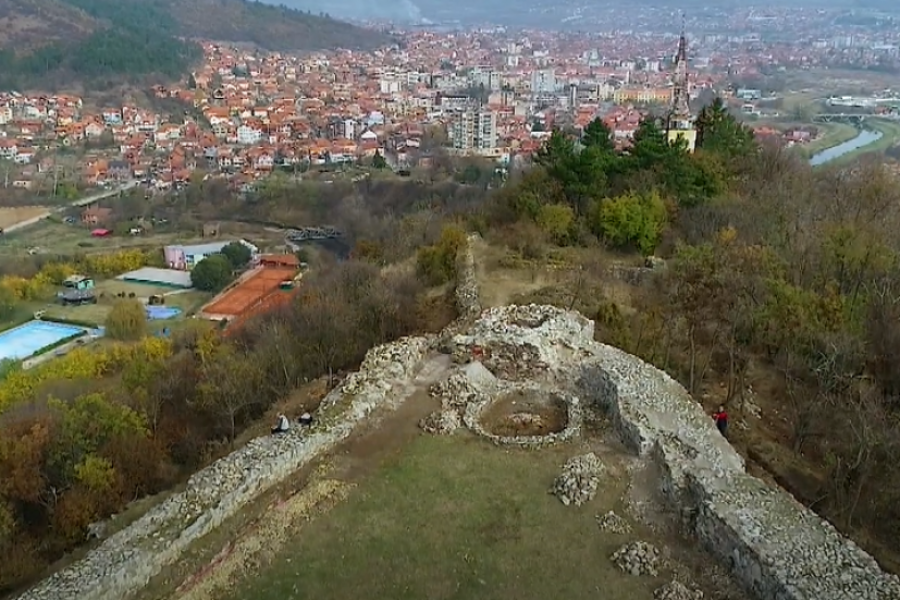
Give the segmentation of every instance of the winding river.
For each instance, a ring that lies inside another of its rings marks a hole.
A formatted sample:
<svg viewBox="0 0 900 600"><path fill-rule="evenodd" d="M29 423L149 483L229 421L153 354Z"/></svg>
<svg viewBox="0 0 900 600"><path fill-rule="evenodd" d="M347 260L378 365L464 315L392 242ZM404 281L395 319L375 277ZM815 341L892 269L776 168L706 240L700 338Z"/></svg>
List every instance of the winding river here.
<svg viewBox="0 0 900 600"><path fill-rule="evenodd" d="M877 141L884 135L882 132L869 129L861 129L857 136L843 143L833 146L815 154L810 158L809 163L812 167L822 165Z"/></svg>

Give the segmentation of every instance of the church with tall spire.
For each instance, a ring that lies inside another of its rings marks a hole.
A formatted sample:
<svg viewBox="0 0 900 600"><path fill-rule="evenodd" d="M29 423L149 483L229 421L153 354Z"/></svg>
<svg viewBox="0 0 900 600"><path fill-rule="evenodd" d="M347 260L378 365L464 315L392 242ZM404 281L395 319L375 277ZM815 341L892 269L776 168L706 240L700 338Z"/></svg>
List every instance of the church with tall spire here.
<svg viewBox="0 0 900 600"><path fill-rule="evenodd" d="M673 143L680 138L686 142L688 151L693 152L696 146L697 134L694 121L689 104L689 82L687 68L687 44L683 23L672 76L673 82L673 89L669 111L666 118L666 128L668 140Z"/></svg>

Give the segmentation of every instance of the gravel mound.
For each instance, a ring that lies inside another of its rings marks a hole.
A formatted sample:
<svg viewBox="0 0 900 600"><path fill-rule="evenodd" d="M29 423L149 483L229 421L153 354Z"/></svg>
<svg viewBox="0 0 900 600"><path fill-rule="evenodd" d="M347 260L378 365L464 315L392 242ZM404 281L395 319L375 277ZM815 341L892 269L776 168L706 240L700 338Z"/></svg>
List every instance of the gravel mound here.
<svg viewBox="0 0 900 600"><path fill-rule="evenodd" d="M611 511L603 515L597 515L596 520L601 531L612 534L621 535L631 533L632 528L627 520Z"/></svg>
<svg viewBox="0 0 900 600"><path fill-rule="evenodd" d="M663 563L660 551L654 546L644 541L634 541L624 545L612 555L611 559L615 565L623 571L635 576L646 575L657 576Z"/></svg>
<svg viewBox="0 0 900 600"><path fill-rule="evenodd" d="M654 600L703 600L704 596L703 592L699 590L689 588L677 580L673 580L654 591Z"/></svg>
<svg viewBox="0 0 900 600"><path fill-rule="evenodd" d="M566 462L561 473L555 480L550 490L566 506L572 505L579 506L593 499L596 494L600 478L604 468L603 464L593 452L574 457Z"/></svg>

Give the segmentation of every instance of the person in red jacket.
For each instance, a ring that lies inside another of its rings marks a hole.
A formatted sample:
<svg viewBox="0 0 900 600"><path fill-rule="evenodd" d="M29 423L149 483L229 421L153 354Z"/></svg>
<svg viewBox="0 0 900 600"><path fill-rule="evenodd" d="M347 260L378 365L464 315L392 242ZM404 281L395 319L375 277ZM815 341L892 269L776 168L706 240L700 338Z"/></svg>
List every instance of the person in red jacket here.
<svg viewBox="0 0 900 600"><path fill-rule="evenodd" d="M728 416L724 406L720 405L717 411L713 414L713 418L718 429L723 436L726 436L728 423Z"/></svg>

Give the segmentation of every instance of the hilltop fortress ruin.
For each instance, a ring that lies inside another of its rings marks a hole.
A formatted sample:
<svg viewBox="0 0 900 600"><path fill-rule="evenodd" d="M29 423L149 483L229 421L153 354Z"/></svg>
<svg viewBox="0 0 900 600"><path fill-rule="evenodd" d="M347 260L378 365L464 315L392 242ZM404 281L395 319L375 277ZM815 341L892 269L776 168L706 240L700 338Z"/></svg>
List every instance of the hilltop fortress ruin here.
<svg viewBox="0 0 900 600"><path fill-rule="evenodd" d="M311 432L294 431L282 437L262 437L192 476L185 490L176 494L72 564L19 597L23 600L119 600L141 589L155 575L178 560L191 543L204 536L251 501L345 439L374 413L394 410L423 387L442 397L442 409L427 419L426 429L447 434L459 427L467 427L499 444L539 445L578 435L583 413L599 410L607 414L619 438L631 453L657 467L659 489L671 508L683 515L689 534L722 562L751 594L766 600L900 600L900 579L881 570L874 559L782 490L770 487L746 472L742 458L716 430L710 418L673 378L637 358L593 340L593 322L576 313L549 306L508 306L481 310L470 251L463 253L457 290L460 318L439 335L404 338L370 350L360 368L327 395L320 409L321 420ZM559 432L532 438L507 438L479 428L479 415L501 395L517 390L548 397L565 406L566 426ZM479 359L468 363L451 358L474 355Z"/></svg>

